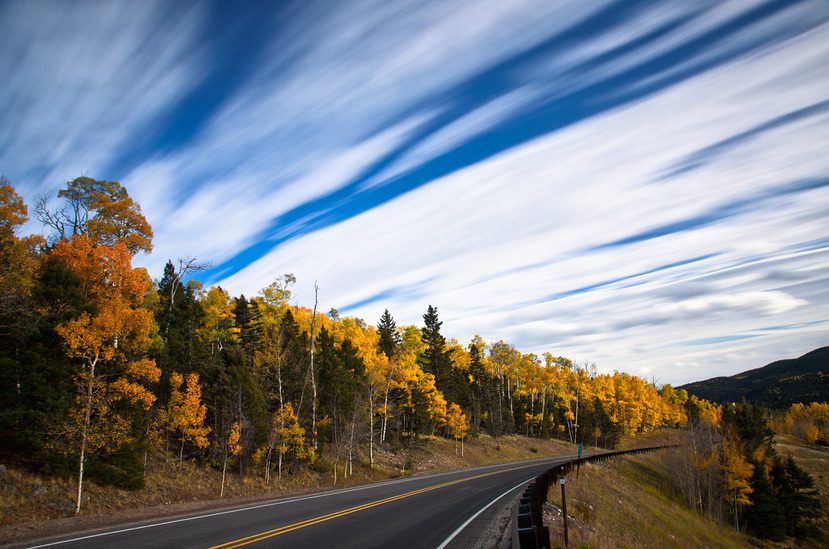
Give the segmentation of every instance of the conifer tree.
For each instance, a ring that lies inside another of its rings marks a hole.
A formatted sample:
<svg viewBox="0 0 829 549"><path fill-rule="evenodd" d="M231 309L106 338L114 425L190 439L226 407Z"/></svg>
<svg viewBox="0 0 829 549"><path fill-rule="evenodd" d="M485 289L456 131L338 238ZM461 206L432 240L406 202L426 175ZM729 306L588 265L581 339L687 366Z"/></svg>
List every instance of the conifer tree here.
<svg viewBox="0 0 829 549"><path fill-rule="evenodd" d="M402 343L402 337L397 331L396 324L392 316L386 308L378 323L377 328L379 339L378 347L389 359L393 358L395 353Z"/></svg>
<svg viewBox="0 0 829 549"><path fill-rule="evenodd" d="M421 330L421 337L425 348L418 361L425 372L430 373L434 376L436 386L439 390L446 386L450 374L451 364L450 354L446 348L446 340L440 331L442 323L438 318L437 308L429 305L426 312L423 316L424 326Z"/></svg>
<svg viewBox="0 0 829 549"><path fill-rule="evenodd" d="M772 473L774 488L784 516L787 535L799 538L813 537L820 534L813 520L821 516L821 505L818 492L815 487L813 478L797 464L790 455L785 461L776 458Z"/></svg>
<svg viewBox="0 0 829 549"><path fill-rule="evenodd" d="M754 472L751 479L752 493L750 497L752 503L745 511L746 525L748 532L760 538L775 541L783 541L786 537L786 525L783 510L774 492L764 464L754 463Z"/></svg>

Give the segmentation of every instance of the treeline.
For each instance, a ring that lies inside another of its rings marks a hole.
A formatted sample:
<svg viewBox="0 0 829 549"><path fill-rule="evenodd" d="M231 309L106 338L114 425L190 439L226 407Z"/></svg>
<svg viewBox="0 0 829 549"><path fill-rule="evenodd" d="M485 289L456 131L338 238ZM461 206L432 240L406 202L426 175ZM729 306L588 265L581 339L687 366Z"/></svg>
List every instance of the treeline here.
<svg viewBox="0 0 829 549"><path fill-rule="evenodd" d="M789 409L784 411L778 411L771 416L770 425L775 432L792 435L810 444L829 445L829 403L821 403L813 402L809 404L798 403L791 405Z"/></svg>
<svg viewBox="0 0 829 549"><path fill-rule="evenodd" d="M666 465L672 473L671 478L677 491L691 508L713 520L731 524L737 529L763 539L782 541L789 537L801 539L820 535L816 520L822 516L820 500L812 477L797 465L790 456L783 460L772 445L774 431L770 428L769 411L748 403L716 405L692 396L687 403L688 419L686 428L690 435L690 444L666 455Z"/></svg>
<svg viewBox="0 0 829 549"><path fill-rule="evenodd" d="M403 446L429 434L462 439L484 432L494 436L514 433L611 446L621 436L684 423L688 394L623 373L603 374L547 352L541 356L523 353L504 341L487 342L476 336L467 346L444 336L437 308L428 306L421 326L398 326L387 310L374 327L358 319L291 305L292 274L283 275L255 296L231 296L220 287L204 288L190 277L203 266L191 258L168 262L159 280L131 264L135 254L152 250L152 228L121 184L80 177L58 193L58 206L51 209L46 198L35 202L35 217L43 223L45 235L19 237L16 232L28 220L28 207L5 180L0 188L0 454L51 474L77 474L79 511L84 476L129 488L142 487L148 447L152 446L226 470L230 463L243 472L279 477L323 456L334 474L350 474L355 458L373 464L377 445Z"/></svg>

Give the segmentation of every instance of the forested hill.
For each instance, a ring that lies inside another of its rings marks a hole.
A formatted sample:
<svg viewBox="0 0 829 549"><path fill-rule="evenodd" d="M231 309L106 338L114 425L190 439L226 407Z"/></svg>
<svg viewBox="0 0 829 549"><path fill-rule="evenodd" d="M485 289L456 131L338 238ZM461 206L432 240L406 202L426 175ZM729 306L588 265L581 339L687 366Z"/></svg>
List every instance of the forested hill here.
<svg viewBox="0 0 829 549"><path fill-rule="evenodd" d="M804 403L829 401L829 347L822 347L795 359L788 359L776 361L765 366L728 377L718 377L684 385L678 389L684 389L690 394L715 402L739 402L743 400L773 408L786 408L792 404L800 402Z"/></svg>

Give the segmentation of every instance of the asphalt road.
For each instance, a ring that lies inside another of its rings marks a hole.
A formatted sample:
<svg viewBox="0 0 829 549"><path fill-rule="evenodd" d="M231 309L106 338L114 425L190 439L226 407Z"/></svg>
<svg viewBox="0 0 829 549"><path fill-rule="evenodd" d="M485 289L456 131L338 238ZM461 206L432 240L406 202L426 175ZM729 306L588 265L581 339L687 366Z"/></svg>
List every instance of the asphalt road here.
<svg viewBox="0 0 829 549"><path fill-rule="evenodd" d="M557 457L408 478L266 502L191 515L170 518L48 540L29 547L108 548L174 548L197 547L227 549L238 547L371 548L377 547L440 548L478 547L481 542L481 534L504 506L512 503L527 482L549 468L573 458Z"/></svg>

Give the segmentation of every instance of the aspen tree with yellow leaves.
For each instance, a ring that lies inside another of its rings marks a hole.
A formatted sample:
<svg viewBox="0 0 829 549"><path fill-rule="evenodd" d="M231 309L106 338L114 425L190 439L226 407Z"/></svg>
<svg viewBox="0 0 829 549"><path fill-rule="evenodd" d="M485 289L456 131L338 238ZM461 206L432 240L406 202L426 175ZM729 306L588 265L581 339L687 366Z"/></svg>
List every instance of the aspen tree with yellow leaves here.
<svg viewBox="0 0 829 549"><path fill-rule="evenodd" d="M130 422L113 406L121 400L149 409L156 397L145 385L157 381L160 373L153 361L145 357L152 321L151 312L140 307L149 284L146 272L131 267L131 255L125 245L120 243L110 246L95 246L89 237L77 235L68 240L59 241L50 254L80 278L82 291L93 312L85 313L56 327L57 334L65 341L67 355L78 364L76 379L77 393L72 421L68 428L77 438L79 455L77 499L75 513L81 509L84 466L87 454L106 448L116 448L130 440Z"/></svg>
<svg viewBox="0 0 829 549"><path fill-rule="evenodd" d="M469 431L469 425L466 417L457 403L450 403L447 409L446 416L446 421L449 434L455 441L455 451L457 455L458 441L460 441L461 453L463 457L463 442Z"/></svg>
<svg viewBox="0 0 829 549"><path fill-rule="evenodd" d="M316 453L313 447L307 444L305 438L306 430L300 424L291 404L286 402L275 414L272 420L273 440L278 456L278 479L282 479L282 472L283 462L286 455L292 455L298 460L314 461Z"/></svg>
<svg viewBox="0 0 829 549"><path fill-rule="evenodd" d="M727 497L732 508L734 520L734 527L739 530L739 512L742 507L753 504L750 496L753 491L750 481L754 473L754 466L744 457L734 440L726 439L721 445L722 459L721 466L723 470Z"/></svg>
<svg viewBox="0 0 829 549"><path fill-rule="evenodd" d="M206 448L209 444L208 436L211 431L210 427L204 425L207 410L207 406L201 402L201 388L199 384L199 374L191 373L186 376L186 383L181 374L174 372L170 378L170 394L166 408L162 415L162 420L169 432L178 434L180 439L179 462L179 469L182 465L185 442L200 448ZM185 389L181 390L184 383Z"/></svg>

